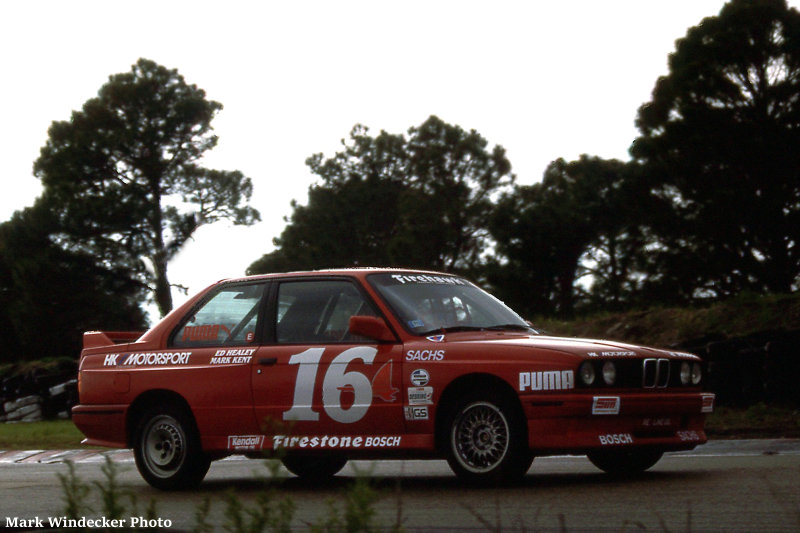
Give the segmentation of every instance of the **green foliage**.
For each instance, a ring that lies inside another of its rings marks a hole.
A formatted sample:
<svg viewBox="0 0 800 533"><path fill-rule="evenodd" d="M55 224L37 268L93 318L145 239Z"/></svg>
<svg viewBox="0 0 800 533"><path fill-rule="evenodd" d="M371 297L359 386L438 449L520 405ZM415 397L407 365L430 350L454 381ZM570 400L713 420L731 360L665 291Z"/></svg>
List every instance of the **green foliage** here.
<svg viewBox="0 0 800 533"><path fill-rule="evenodd" d="M631 177L635 169L634 165L583 155L578 161L567 162L560 158L549 165L541 182L531 186L519 186L501 198L488 226L503 260L491 262L486 276L501 298L523 313L572 315L581 294L576 283L584 275L591 274L594 280L592 290L594 298L603 299L605 306L615 306L631 298L633 275L640 264L644 238L640 215L646 209L648 196Z"/></svg>
<svg viewBox="0 0 800 533"><path fill-rule="evenodd" d="M51 235L63 249L94 258L96 264L108 268L119 268L141 284L152 287L160 311L164 314L172 308L167 263L181 248L199 226L227 218L236 224L250 224L259 219L258 212L245 204L252 194L252 182L237 171L208 170L197 165L199 158L218 143L209 124L222 105L206 99L204 91L185 82L182 76L151 61L140 59L129 72L111 76L95 98L88 100L80 111L75 111L69 121L54 122L49 129L49 138L34 166L34 174L41 179L44 190L41 201L56 217L57 230Z"/></svg>
<svg viewBox="0 0 800 533"><path fill-rule="evenodd" d="M647 182L656 194L671 205L671 215L652 225L661 245L654 250L659 268L651 277L650 284L660 284L662 296L677 287L693 296L727 296L743 290L785 292L795 289L800 269L800 162L797 147L800 142L800 14L781 0L733 0L724 6L717 17L708 17L676 43L676 49L669 59L669 74L657 80L651 100L639 109L637 125L642 135L632 145L631 154L643 163Z"/></svg>
<svg viewBox="0 0 800 533"><path fill-rule="evenodd" d="M155 499L151 499L144 513L139 513L138 500L133 492L122 487L118 482L119 467L107 456L102 469L104 476L103 480L90 485L82 481L77 474L74 464L68 461L66 474L59 473L58 477L63 491L64 508L61 517L74 520L102 515L109 520L131 517L142 517L154 524L159 517ZM233 533L288 533L297 529L292 525L298 505L288 496L279 497L278 487L283 478L279 472L279 460L268 460L266 464L268 475L263 480L265 488L258 493L253 504L246 503L232 491L225 494L221 530ZM376 505L380 494L373 488L365 475L359 474L354 483L348 486L340 502L329 501L329 515L319 523L306 523L311 532L324 532L369 533L381 531L403 532L400 521L387 528L375 523ZM202 533L218 530L211 517L212 505L210 497L206 497L195 509L195 522L191 530ZM100 500L100 506L96 508L92 503L92 489L93 485ZM117 529L124 531L153 530L148 528L131 527L128 522L126 527Z"/></svg>
<svg viewBox="0 0 800 533"><path fill-rule="evenodd" d="M250 266L248 273L351 266L399 266L448 270L468 270L479 265L487 248L485 221L493 209L492 196L511 183L510 165L501 146L489 150L487 141L474 131L466 131L432 116L418 127L410 128L407 136L382 132L373 138L363 126L355 125L342 151L327 159L320 153L310 157L307 163L312 172L321 178L321 182L309 188L309 202L305 206L292 202L293 213L280 237L275 239L276 251L266 255Z"/></svg>
<svg viewBox="0 0 800 533"><path fill-rule="evenodd" d="M145 325L145 317L139 306L141 287L122 266L98 263L93 256L83 251L66 249L54 243L51 236L57 231L57 225L47 206L40 201L33 206L16 213L11 220L0 225L0 339L0 361L12 362L62 356L76 357L80 350L83 331L102 329L113 330L142 330Z"/></svg>

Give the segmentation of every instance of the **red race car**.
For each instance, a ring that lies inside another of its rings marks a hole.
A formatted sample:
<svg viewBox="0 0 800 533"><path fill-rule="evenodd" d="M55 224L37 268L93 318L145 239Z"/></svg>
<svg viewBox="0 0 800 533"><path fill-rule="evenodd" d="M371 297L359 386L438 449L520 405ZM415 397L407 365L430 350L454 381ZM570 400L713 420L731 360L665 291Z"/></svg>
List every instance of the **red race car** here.
<svg viewBox="0 0 800 533"><path fill-rule="evenodd" d="M211 461L232 454L277 454L290 472L307 477L333 476L350 458L446 458L454 472L467 480L497 482L524 476L535 456L584 453L598 468L611 473L635 473L653 466L666 451L691 449L706 441L703 418L712 410L714 395L702 391L702 361L694 355L611 342L551 337L540 334L504 304L465 279L442 273L385 269L356 269L266 275L221 281L202 291L145 333L86 332L79 373L80 404L73 408L73 420L91 445L134 448L136 465L147 483L164 490L196 486L204 477Z"/></svg>

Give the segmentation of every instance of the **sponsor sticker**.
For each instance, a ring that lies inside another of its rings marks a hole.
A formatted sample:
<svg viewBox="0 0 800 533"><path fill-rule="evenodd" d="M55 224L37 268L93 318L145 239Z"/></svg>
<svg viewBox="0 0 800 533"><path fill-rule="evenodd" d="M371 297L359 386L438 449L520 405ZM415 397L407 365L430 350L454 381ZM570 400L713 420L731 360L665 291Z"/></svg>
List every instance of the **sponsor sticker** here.
<svg viewBox="0 0 800 533"><path fill-rule="evenodd" d="M256 349L231 349L227 350L221 349L223 350L217 350L215 354L210 360L210 364L214 365L225 364L245 364L250 363L252 356Z"/></svg>
<svg viewBox="0 0 800 533"><path fill-rule="evenodd" d="M697 431L691 430L682 430L677 432L677 435L681 441L700 441L700 435Z"/></svg>
<svg viewBox="0 0 800 533"><path fill-rule="evenodd" d="M429 418L428 406L404 406L405 419L409 421L428 420Z"/></svg>
<svg viewBox="0 0 800 533"><path fill-rule="evenodd" d="M401 284L411 283L430 284L453 285L468 285L468 283L460 278L440 276L424 275L405 275L395 274L390 277Z"/></svg>
<svg viewBox="0 0 800 533"><path fill-rule="evenodd" d="M228 449L233 450L259 450L263 448L265 437L264 435L248 435L244 436L230 435L228 438Z"/></svg>
<svg viewBox="0 0 800 533"><path fill-rule="evenodd" d="M588 357L636 357L637 353L633 351L605 351L601 352L588 352Z"/></svg>
<svg viewBox="0 0 800 533"><path fill-rule="evenodd" d="M426 337L426 339L432 342L437 342L435 343L443 342L445 338L445 335L441 334L437 335L435 335Z"/></svg>
<svg viewBox="0 0 800 533"><path fill-rule="evenodd" d="M595 396L593 399L592 410L592 414L597 415L615 415L619 414L621 402L620 397L602 396Z"/></svg>
<svg viewBox="0 0 800 533"><path fill-rule="evenodd" d="M433 387L418 386L420 387L408 387L408 405L414 406L415 405L429 405L433 404L432 398L433 396Z"/></svg>
<svg viewBox="0 0 800 533"><path fill-rule="evenodd" d="M416 328L420 328L425 326L423 325L425 325L423 321L419 319L415 319L408 322L409 327L413 329Z"/></svg>
<svg viewBox="0 0 800 533"><path fill-rule="evenodd" d="M109 354L105 356L103 366L148 366L171 365L183 365L188 364L190 356L192 352L147 352L145 353L113 354Z"/></svg>
<svg viewBox="0 0 800 533"><path fill-rule="evenodd" d="M713 413L713 407L715 398L715 394L711 393L702 394L702 400L701 413Z"/></svg>
<svg viewBox="0 0 800 533"><path fill-rule="evenodd" d="M384 448L399 447L402 440L401 436L386 435L368 436L354 436L350 435L342 436L333 435L311 436L298 436L276 435L272 437L273 449L283 448L302 449L330 449L353 448Z"/></svg>
<svg viewBox="0 0 800 533"><path fill-rule="evenodd" d="M529 391L566 390L574 389L574 372L571 370L557 370L553 371L523 372L519 374L519 388L520 392Z"/></svg>
<svg viewBox="0 0 800 533"><path fill-rule="evenodd" d="M429 381L430 377L429 373L424 369L416 369L411 373L410 380L412 384L419 387L427 385Z"/></svg>
<svg viewBox="0 0 800 533"><path fill-rule="evenodd" d="M408 361L440 361L444 359L445 354L445 350L429 350L411 350L407 351L405 358Z"/></svg>
<svg viewBox="0 0 800 533"><path fill-rule="evenodd" d="M612 445L629 444L633 444L634 442L632 435L628 433L620 433L618 434L613 434L599 435L599 440L602 445Z"/></svg>

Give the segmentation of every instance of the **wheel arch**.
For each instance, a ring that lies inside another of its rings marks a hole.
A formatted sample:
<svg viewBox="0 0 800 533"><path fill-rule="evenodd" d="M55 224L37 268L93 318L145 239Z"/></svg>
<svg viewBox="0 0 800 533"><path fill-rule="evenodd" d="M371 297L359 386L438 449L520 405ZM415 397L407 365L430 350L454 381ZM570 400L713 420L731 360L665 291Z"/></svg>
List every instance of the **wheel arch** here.
<svg viewBox="0 0 800 533"><path fill-rule="evenodd" d="M163 389L153 389L142 393L132 402L127 411L126 422L126 440L128 447L133 447L136 436L136 432L142 417L151 407L159 405L175 405L191 417L193 423L196 425L196 420L187 400L181 395L174 391Z"/></svg>
<svg viewBox="0 0 800 533"><path fill-rule="evenodd" d="M525 426L525 435L527 435L527 422L519 396L511 385L503 379L495 375L486 373L472 373L458 377L447 385L441 395L438 404L435 421L435 446L438 453L445 453L447 448L448 430L447 424L453 412L463 397L476 394L476 391L484 390L487 394L501 399L517 412L519 419Z"/></svg>

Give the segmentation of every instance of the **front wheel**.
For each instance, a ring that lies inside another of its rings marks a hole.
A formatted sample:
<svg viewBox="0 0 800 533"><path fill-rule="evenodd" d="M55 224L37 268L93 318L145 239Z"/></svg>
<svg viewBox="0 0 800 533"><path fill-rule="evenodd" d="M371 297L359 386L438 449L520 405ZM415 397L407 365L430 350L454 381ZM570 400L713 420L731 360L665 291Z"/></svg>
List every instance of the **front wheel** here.
<svg viewBox="0 0 800 533"><path fill-rule="evenodd" d="M509 403L498 398L483 398L465 401L454 411L448 425L448 436L447 459L452 470L461 478L471 482L487 482L494 483L517 480L526 473L533 459L527 448L527 438L523 419Z"/></svg>
<svg viewBox="0 0 800 533"><path fill-rule="evenodd" d="M142 476L151 486L163 490L175 490L196 487L202 480L210 467L210 460L202 451L199 436L192 417L173 405L150 409L141 419L134 442L134 454L137 468Z"/></svg>
<svg viewBox="0 0 800 533"><path fill-rule="evenodd" d="M615 475L631 475L643 472L657 463L663 455L663 451L657 449L627 448L622 449L607 449L595 450L587 454L588 459L597 467L607 473Z"/></svg>

